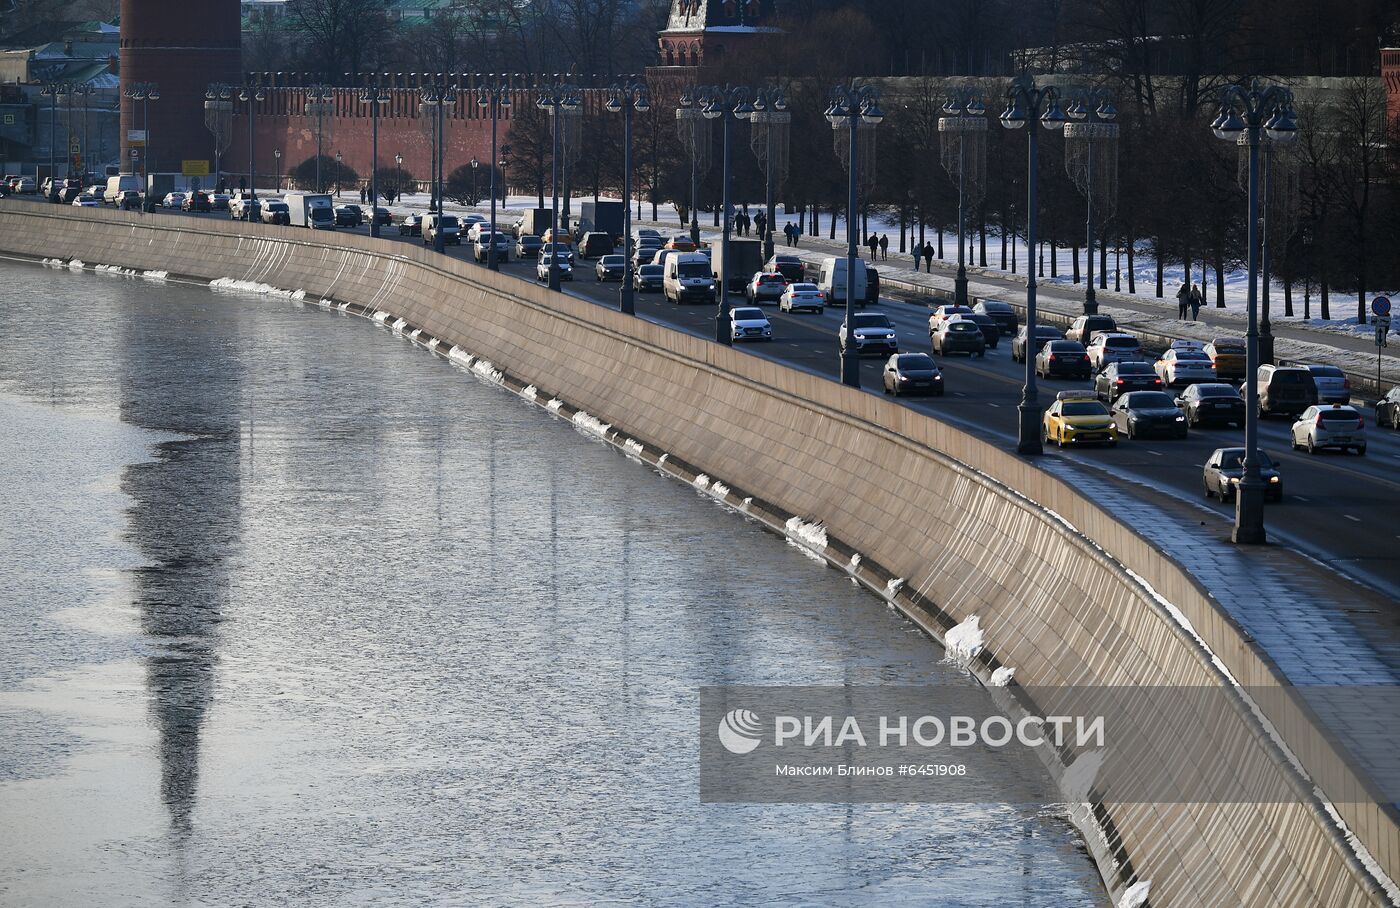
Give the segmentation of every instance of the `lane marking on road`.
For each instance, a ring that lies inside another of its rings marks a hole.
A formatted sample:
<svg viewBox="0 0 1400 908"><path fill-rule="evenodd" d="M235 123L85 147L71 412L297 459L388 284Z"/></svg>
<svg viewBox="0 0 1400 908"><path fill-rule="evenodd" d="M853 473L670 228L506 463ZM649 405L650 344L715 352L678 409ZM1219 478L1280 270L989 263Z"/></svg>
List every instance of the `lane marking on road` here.
<svg viewBox="0 0 1400 908"><path fill-rule="evenodd" d="M1154 456L1163 456L1160 452L1150 449L1146 452Z"/></svg>
<svg viewBox="0 0 1400 908"><path fill-rule="evenodd" d="M1295 496L1299 501L1306 502L1307 502L1311 500L1302 496Z"/></svg>
<svg viewBox="0 0 1400 908"><path fill-rule="evenodd" d="M988 402L990 403L986 404L990 407L995 408L1000 408L1000 405L993 403Z"/></svg>
<svg viewBox="0 0 1400 908"><path fill-rule="evenodd" d="M1348 514L1343 516L1347 519L1351 520L1355 522L1361 522L1360 518Z"/></svg>

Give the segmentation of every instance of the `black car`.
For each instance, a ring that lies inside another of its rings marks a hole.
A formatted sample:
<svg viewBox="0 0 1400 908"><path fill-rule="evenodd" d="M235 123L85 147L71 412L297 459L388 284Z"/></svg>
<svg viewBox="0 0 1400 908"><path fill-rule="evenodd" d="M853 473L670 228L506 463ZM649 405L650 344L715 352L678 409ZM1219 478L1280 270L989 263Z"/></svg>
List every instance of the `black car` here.
<svg viewBox="0 0 1400 908"><path fill-rule="evenodd" d="M415 214L408 214L403 218L399 224L399 236L422 236L422 219L421 215Z"/></svg>
<svg viewBox="0 0 1400 908"><path fill-rule="evenodd" d="M973 306L973 313L989 317L995 322L1003 336L1012 336L1016 334L1019 326L1017 314L1014 308L1008 303L996 300L983 300Z"/></svg>
<svg viewBox="0 0 1400 908"><path fill-rule="evenodd" d="M615 280L619 281L623 280L626 264L624 256L617 254L608 254L600 257L595 269L595 277L598 282Z"/></svg>
<svg viewBox="0 0 1400 908"><path fill-rule="evenodd" d="M1110 404L1123 394L1135 391L1162 390L1162 381L1151 364L1140 362L1111 362L1096 374L1094 381L1095 393L1105 403Z"/></svg>
<svg viewBox="0 0 1400 908"><path fill-rule="evenodd" d="M1390 389L1385 396L1377 401L1375 405L1375 419L1378 427L1388 426L1394 429L1400 429L1400 385Z"/></svg>
<svg viewBox="0 0 1400 908"><path fill-rule="evenodd" d="M524 234L517 239L516 248L516 258L538 258L544 245L544 241L540 236L533 234Z"/></svg>
<svg viewBox="0 0 1400 908"><path fill-rule="evenodd" d="M1137 391L1119 396L1111 407L1111 415L1120 435L1126 435L1129 440L1153 434L1177 438L1187 438L1188 429L1185 417L1173 398L1164 391Z"/></svg>
<svg viewBox="0 0 1400 908"><path fill-rule="evenodd" d="M1197 383L1187 387L1178 397L1189 425L1194 427L1208 425L1225 425L1242 426L1245 416L1245 405L1234 386L1227 383Z"/></svg>
<svg viewBox="0 0 1400 908"><path fill-rule="evenodd" d="M981 329L986 347L993 348L997 347L1002 332L998 323L989 315L975 313L971 315L964 315L962 319L974 321Z"/></svg>
<svg viewBox="0 0 1400 908"><path fill-rule="evenodd" d="M866 297L861 305L871 305L878 304L880 299L880 280L878 271L875 268L866 266L867 288Z"/></svg>
<svg viewBox="0 0 1400 908"><path fill-rule="evenodd" d="M1032 359L1047 342L1060 339L1062 335L1060 331L1052 326L1041 324L1037 324L1035 334L1035 340L1031 354ZM1027 346L1026 329L1023 325L1018 331L1012 342L1012 358L1014 362L1025 362L1027 358L1026 348Z"/></svg>
<svg viewBox="0 0 1400 908"><path fill-rule="evenodd" d="M921 353L894 354L887 360L883 373L883 385L885 393L895 396L906 394L931 394L937 396L944 396L944 383L942 374L937 365L929 355Z"/></svg>
<svg viewBox="0 0 1400 908"><path fill-rule="evenodd" d="M1064 339L1074 341L1086 346L1090 343L1095 332L1117 332L1116 322L1112 317L1104 315L1087 315L1077 317L1063 334Z"/></svg>
<svg viewBox="0 0 1400 908"><path fill-rule="evenodd" d="M664 268L659 265L646 264L639 267L634 273L633 283L634 289L640 292L661 291L663 288Z"/></svg>
<svg viewBox="0 0 1400 908"><path fill-rule="evenodd" d="M340 205L335 210L335 226L340 227L351 227L360 226L364 220L363 214L358 205Z"/></svg>
<svg viewBox="0 0 1400 908"><path fill-rule="evenodd" d="M386 208L376 207L373 210L373 218L375 222L382 226L392 225L392 215Z"/></svg>
<svg viewBox="0 0 1400 908"><path fill-rule="evenodd" d="M1207 498L1218 495L1223 502L1234 497L1243 472L1242 462L1246 449L1242 447L1219 448L1210 455L1203 469L1204 492ZM1266 453L1256 449L1256 456L1259 462L1261 476L1266 486L1266 499L1281 502L1283 495L1283 485L1280 471Z"/></svg>
<svg viewBox="0 0 1400 908"><path fill-rule="evenodd" d="M1073 377L1088 378L1091 373L1091 364L1084 345L1075 341L1051 340L1042 347L1035 361L1035 372L1044 378L1059 377Z"/></svg>
<svg viewBox="0 0 1400 908"><path fill-rule="evenodd" d="M802 259L794 255L776 254L765 264L763 271L770 273L781 273L789 283L805 281L805 267Z"/></svg>
<svg viewBox="0 0 1400 908"><path fill-rule="evenodd" d="M934 352L941 356L961 352L980 357L984 356L986 345L981 328L966 316L949 319L942 323L932 339L932 347Z"/></svg>

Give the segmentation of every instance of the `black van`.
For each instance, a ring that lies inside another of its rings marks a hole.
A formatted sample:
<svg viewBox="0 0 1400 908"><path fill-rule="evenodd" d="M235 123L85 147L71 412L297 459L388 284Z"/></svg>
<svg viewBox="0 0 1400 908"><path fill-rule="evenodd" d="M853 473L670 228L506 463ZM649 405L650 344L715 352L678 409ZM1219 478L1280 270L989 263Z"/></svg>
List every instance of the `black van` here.
<svg viewBox="0 0 1400 908"><path fill-rule="evenodd" d="M1311 372L1307 368L1264 365L1259 367L1257 375L1260 417L1278 414L1296 417L1308 408L1318 403L1318 391Z"/></svg>

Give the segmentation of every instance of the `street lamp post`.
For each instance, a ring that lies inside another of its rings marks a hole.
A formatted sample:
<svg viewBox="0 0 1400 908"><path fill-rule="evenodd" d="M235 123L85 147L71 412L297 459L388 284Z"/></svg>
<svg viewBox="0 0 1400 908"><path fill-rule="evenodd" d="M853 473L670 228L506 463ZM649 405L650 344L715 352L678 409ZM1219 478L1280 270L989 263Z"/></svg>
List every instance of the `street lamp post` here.
<svg viewBox="0 0 1400 908"><path fill-rule="evenodd" d="M880 123L884 116L878 105L879 93L873 85L855 86L838 85L832 89L830 105L824 113L839 137L841 129L849 129L848 172L846 307L845 317L846 339L842 345L840 369L842 383L851 387L860 388L860 366L855 341L854 317L856 305L856 271L859 258L857 242L859 210L858 189L860 170L859 147L861 125L868 124L872 128Z"/></svg>
<svg viewBox="0 0 1400 908"><path fill-rule="evenodd" d="M204 106L206 127L213 137L215 163L213 177L215 184L212 188L216 191L221 191L222 155L227 149L232 137L233 87L226 83L208 83L206 90Z"/></svg>
<svg viewBox="0 0 1400 908"><path fill-rule="evenodd" d="M56 170L56 118L57 102L59 95L64 93L64 83L52 82L42 86L40 90L41 96L50 97L50 128L49 157L49 179L53 180Z"/></svg>
<svg viewBox="0 0 1400 908"><path fill-rule="evenodd" d="M679 96L676 114L679 139L690 155L690 234L692 243L699 245L698 209L699 176L708 170L711 150L709 121L696 104L696 98L692 91L688 89Z"/></svg>
<svg viewBox="0 0 1400 908"><path fill-rule="evenodd" d="M338 200L341 191L342 185L343 161L343 155L341 151L337 150L335 157L336 165L335 182L336 188L335 195Z"/></svg>
<svg viewBox="0 0 1400 908"><path fill-rule="evenodd" d="M433 85L422 89L421 94L422 109L429 111L434 118L435 147L435 164L433 176L433 193L438 226L434 231L433 248L440 253L444 251L444 235L440 225L443 214L443 201L442 197L445 147L444 137L446 109L457 103L457 92L454 86L446 84L439 76Z"/></svg>
<svg viewBox="0 0 1400 908"><path fill-rule="evenodd" d="M276 190L279 194L282 190L281 168L282 150L278 148L273 151L275 162L275 176Z"/></svg>
<svg viewBox="0 0 1400 908"><path fill-rule="evenodd" d="M730 196L732 161L731 122L748 119L753 112L752 91L744 86L723 87L703 86L696 90L701 113L706 119L722 119L722 219L721 266L718 276L715 342L732 346L733 332L728 303L732 217Z"/></svg>
<svg viewBox="0 0 1400 908"><path fill-rule="evenodd" d="M395 197L395 201L401 201L403 182L402 171L403 157L401 153L396 153L395 158L396 166Z"/></svg>
<svg viewBox="0 0 1400 908"><path fill-rule="evenodd" d="M633 262L631 242L632 121L634 112L645 113L650 109L649 91L646 85L639 81L634 81L610 86L606 109L612 113L623 113L624 131L623 162L623 181L624 223L623 227L624 273L620 296L620 312L631 315L635 313L633 276Z"/></svg>
<svg viewBox="0 0 1400 908"><path fill-rule="evenodd" d="M249 198L256 201L255 124L257 102L263 101L265 96L261 86L254 81L244 85L240 91L239 97L247 106L248 128L248 165L249 169L248 178ZM244 205L245 217L251 217L252 207Z"/></svg>
<svg viewBox="0 0 1400 908"><path fill-rule="evenodd" d="M130 82L125 88L124 95L133 101L140 101L142 105L142 123L143 143L141 156L143 183L149 191L149 178L152 140L149 124L149 102L160 98L159 85L155 82ZM148 210L153 209L153 202L149 197L146 201Z"/></svg>
<svg viewBox="0 0 1400 908"><path fill-rule="evenodd" d="M324 117L330 110L330 103L333 98L332 89L324 84L314 84L305 90L304 114L313 121L316 139L315 174L317 194L324 191L321 165L323 154Z"/></svg>
<svg viewBox="0 0 1400 908"><path fill-rule="evenodd" d="M86 177L89 161L89 111L91 102L90 97L94 91L93 85L87 81L75 86L75 91L82 98L83 112L82 135L80 155L80 184L86 188L87 182Z"/></svg>
<svg viewBox="0 0 1400 908"><path fill-rule="evenodd" d="M469 162L472 175L472 183L471 190L472 204L476 204L478 198L477 193L477 180L480 162L477 158L473 157Z"/></svg>
<svg viewBox="0 0 1400 908"><path fill-rule="evenodd" d="M955 280L955 304L968 306L967 277L965 266L966 232L965 210L972 194L980 201L985 180L986 134L985 106L979 94L970 88L954 89L942 108L948 116L940 117L938 124L943 153L943 167L950 177L956 172L958 191L958 264Z"/></svg>
<svg viewBox="0 0 1400 908"><path fill-rule="evenodd" d="M509 86L506 82L498 81L494 73L488 75L488 81L478 88L478 105L483 108L489 108L491 121L491 161L497 162L497 139L498 119L501 111L508 109L511 105ZM504 164L493 164L490 176L490 219L492 240L488 249L487 267L491 270L498 270L497 253L497 166L504 175Z"/></svg>
<svg viewBox="0 0 1400 908"><path fill-rule="evenodd" d="M547 245L550 261L548 276L548 288L556 291L560 290L557 248L559 233L559 166L561 134L564 128L563 116L581 106L580 89L570 84L558 81L537 90L536 107L550 112L552 132L551 175L552 206L550 239Z"/></svg>
<svg viewBox="0 0 1400 908"><path fill-rule="evenodd" d="M1064 130L1067 144L1066 167L1076 184L1085 195L1087 204L1086 227L1086 289L1082 312L1087 315L1097 314L1098 309L1094 276L1094 255L1096 236L1096 188L1099 204L1110 216L1116 206L1118 124L1113 122L1117 114L1109 93L1103 89L1089 89L1071 103L1066 111L1068 117L1080 122L1065 123Z"/></svg>
<svg viewBox="0 0 1400 908"><path fill-rule="evenodd" d="M389 100L388 94L380 88L378 73L373 84L363 89L360 96L361 102L369 105L371 110L372 130L372 145L370 183L370 236L376 238L380 237L380 226L377 216L378 190L377 178L378 166L378 139L380 106Z"/></svg>
<svg viewBox="0 0 1400 908"><path fill-rule="evenodd" d="M764 259L770 259L774 253L773 227L777 189L788 171L791 116L782 89L775 87L758 89L754 103L754 112L751 116L751 148L763 168L765 177L765 221L762 236Z"/></svg>
<svg viewBox="0 0 1400 908"><path fill-rule="evenodd" d="M1298 129L1291 90L1278 86L1263 86L1256 80L1248 90L1235 84L1220 89L1220 112L1210 127L1218 138L1237 143L1243 137L1248 146L1247 240L1248 244L1248 325L1246 337L1245 430L1243 472L1237 488L1235 522L1232 538L1236 544L1261 544L1266 542L1263 507L1266 488L1261 475L1258 446L1258 400L1257 371L1260 359L1257 305L1259 176L1259 148L1262 135L1279 144L1295 141Z"/></svg>
<svg viewBox="0 0 1400 908"><path fill-rule="evenodd" d="M1037 133L1033 125L1038 122L1048 129L1064 128L1065 116L1057 103L1058 91L1052 86L1038 87L1027 73L1015 79L1007 94L1008 104L1000 119L1003 127L1017 130L1030 123L1032 128L1028 130L1028 160L1027 249L1033 251L1037 242ZM1025 363L1025 376L1022 398L1018 406L1019 425L1017 451L1022 454L1039 454L1043 453L1035 370L1036 340L1036 269L1027 267L1027 293Z"/></svg>

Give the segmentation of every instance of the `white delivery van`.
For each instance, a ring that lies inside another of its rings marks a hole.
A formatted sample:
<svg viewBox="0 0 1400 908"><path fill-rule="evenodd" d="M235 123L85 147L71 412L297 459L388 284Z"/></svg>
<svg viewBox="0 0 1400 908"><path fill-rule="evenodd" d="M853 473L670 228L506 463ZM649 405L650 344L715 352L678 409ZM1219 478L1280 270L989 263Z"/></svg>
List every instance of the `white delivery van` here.
<svg viewBox="0 0 1400 908"><path fill-rule="evenodd" d="M130 191L142 192L144 188L142 178L136 174L121 174L109 177L103 195L103 200L106 204L119 205L125 192Z"/></svg>
<svg viewBox="0 0 1400 908"><path fill-rule="evenodd" d="M678 304L691 301L706 303L716 302L716 284L714 280L709 257L698 253L672 253L664 261L663 291L667 300Z"/></svg>
<svg viewBox="0 0 1400 908"><path fill-rule="evenodd" d="M818 288L825 293L829 304L843 306L846 300L848 259L844 257L826 257L821 260L817 280ZM858 305L864 304L867 292L867 284L866 263L858 257L855 261L856 267L854 297Z"/></svg>

